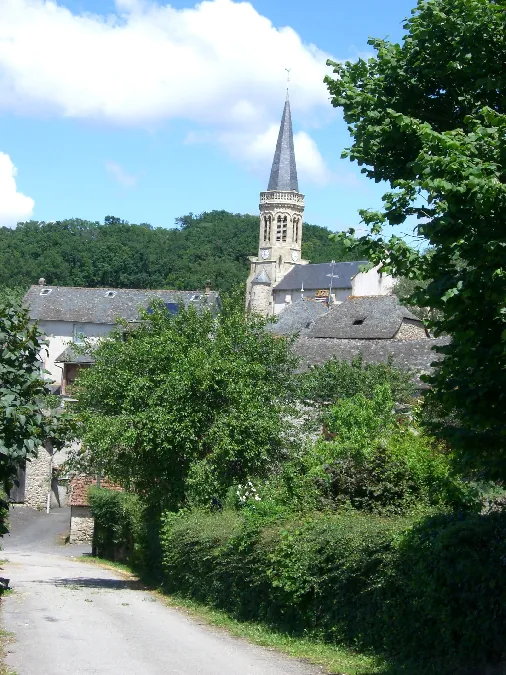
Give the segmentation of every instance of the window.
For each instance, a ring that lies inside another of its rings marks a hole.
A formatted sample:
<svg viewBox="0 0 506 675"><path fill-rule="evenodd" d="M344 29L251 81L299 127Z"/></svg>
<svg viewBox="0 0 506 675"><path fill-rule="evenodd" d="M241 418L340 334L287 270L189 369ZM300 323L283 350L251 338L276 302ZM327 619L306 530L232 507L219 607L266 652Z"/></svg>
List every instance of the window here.
<svg viewBox="0 0 506 675"><path fill-rule="evenodd" d="M357 319L353 321L353 325L356 326L362 325L364 323L365 319Z"/></svg>
<svg viewBox="0 0 506 675"><path fill-rule="evenodd" d="M292 240L294 243L298 243L299 233L299 222L298 218L294 218L293 221L292 236Z"/></svg>
<svg viewBox="0 0 506 675"><path fill-rule="evenodd" d="M45 288L41 290L40 293L41 296L45 296L49 295L52 291L52 289L46 288Z"/></svg>
<svg viewBox="0 0 506 675"><path fill-rule="evenodd" d="M287 216L283 216L283 218L280 214L277 218L276 239L277 243L281 241L286 242L287 238L287 229L288 221Z"/></svg>
<svg viewBox="0 0 506 675"><path fill-rule="evenodd" d="M199 300L200 300L201 296L200 294L195 294L190 298L190 302L195 302Z"/></svg>
<svg viewBox="0 0 506 675"><path fill-rule="evenodd" d="M105 293L105 297L108 298L112 298L116 296L116 291L109 290Z"/></svg>
<svg viewBox="0 0 506 675"><path fill-rule="evenodd" d="M73 324L73 342L76 344L83 344L84 342L84 333L83 333L81 324Z"/></svg>

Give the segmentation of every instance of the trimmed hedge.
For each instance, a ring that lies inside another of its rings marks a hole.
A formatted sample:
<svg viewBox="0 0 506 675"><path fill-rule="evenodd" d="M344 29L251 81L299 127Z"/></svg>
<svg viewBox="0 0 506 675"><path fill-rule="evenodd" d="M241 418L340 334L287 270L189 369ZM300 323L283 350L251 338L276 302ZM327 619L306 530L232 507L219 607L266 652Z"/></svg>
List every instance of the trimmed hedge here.
<svg viewBox="0 0 506 675"><path fill-rule="evenodd" d="M88 491L88 499L94 520L93 549L94 555L120 562L130 561L134 553L135 543L142 518L142 508L138 497L128 493L100 488L93 486Z"/></svg>
<svg viewBox="0 0 506 675"><path fill-rule="evenodd" d="M387 655L403 662L417 662L448 673L465 666L499 663L506 657L506 514L452 516L441 515L410 524L406 519L388 519L351 511L340 514L315 514L300 520L266 522L254 516L234 513L212 514L201 512L166 516L161 535L163 553L164 587L168 592L177 592L226 610L241 620L259 620L296 634L307 634L336 643L342 642Z"/></svg>

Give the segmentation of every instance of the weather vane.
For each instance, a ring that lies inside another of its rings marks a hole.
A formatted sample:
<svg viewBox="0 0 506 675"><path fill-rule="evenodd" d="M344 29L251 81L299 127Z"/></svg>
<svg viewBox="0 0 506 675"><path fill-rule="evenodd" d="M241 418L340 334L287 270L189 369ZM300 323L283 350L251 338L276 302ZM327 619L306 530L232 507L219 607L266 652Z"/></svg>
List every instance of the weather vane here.
<svg viewBox="0 0 506 675"><path fill-rule="evenodd" d="M291 68L285 68L285 70L287 73L287 81L289 84L290 80L290 76Z"/></svg>

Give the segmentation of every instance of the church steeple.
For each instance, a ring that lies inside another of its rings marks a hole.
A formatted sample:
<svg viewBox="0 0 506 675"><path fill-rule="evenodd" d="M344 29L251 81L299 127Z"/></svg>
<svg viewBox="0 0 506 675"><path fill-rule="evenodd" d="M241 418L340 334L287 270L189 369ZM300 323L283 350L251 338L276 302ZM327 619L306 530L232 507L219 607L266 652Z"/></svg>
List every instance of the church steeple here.
<svg viewBox="0 0 506 675"><path fill-rule="evenodd" d="M304 195L299 193L293 138L290 104L288 92L284 107L267 190L260 193L260 220L258 257L250 257L251 269L247 284L247 306L250 311L266 315L276 313L279 304L275 287L284 276L296 265L304 264L308 261L301 260L301 247L304 204ZM283 295L283 304L286 299Z"/></svg>
<svg viewBox="0 0 506 675"><path fill-rule="evenodd" d="M294 147L290 105L288 89L275 151L268 187L268 191L274 190L293 191L298 192L298 182Z"/></svg>

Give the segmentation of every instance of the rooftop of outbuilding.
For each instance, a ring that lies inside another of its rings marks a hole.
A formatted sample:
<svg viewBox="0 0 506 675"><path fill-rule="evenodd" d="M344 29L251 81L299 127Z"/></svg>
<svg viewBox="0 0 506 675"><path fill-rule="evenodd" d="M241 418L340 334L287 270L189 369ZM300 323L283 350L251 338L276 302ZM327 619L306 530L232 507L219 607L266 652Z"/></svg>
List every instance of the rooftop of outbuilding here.
<svg viewBox="0 0 506 675"><path fill-rule="evenodd" d="M394 338L402 323L406 319L423 327L423 322L399 302L396 296L390 295L382 296L350 296L343 303L331 307L329 312L320 318L308 334L312 338L353 339L365 340L390 339Z"/></svg>

